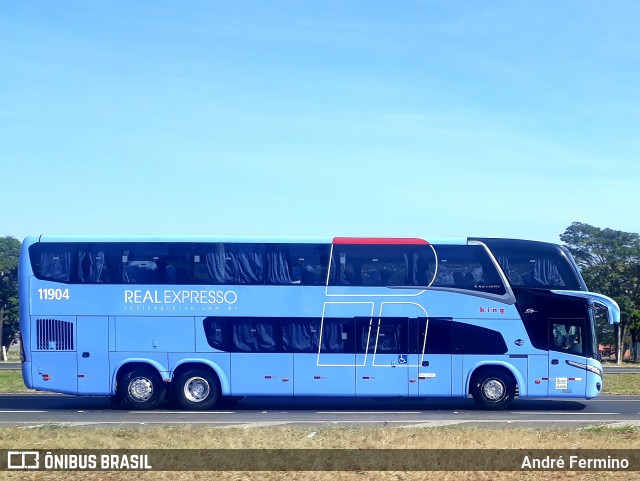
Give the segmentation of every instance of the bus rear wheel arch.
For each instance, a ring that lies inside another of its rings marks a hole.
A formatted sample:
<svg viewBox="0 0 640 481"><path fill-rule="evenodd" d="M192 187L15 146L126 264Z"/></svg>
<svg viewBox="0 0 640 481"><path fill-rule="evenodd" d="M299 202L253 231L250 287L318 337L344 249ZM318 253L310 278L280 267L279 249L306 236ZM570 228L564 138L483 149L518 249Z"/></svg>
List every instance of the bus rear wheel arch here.
<svg viewBox="0 0 640 481"><path fill-rule="evenodd" d="M165 392L165 387L162 379L158 372L152 367L144 365L135 365L131 366L125 366L118 376L116 395L116 399L129 408L139 410L150 410L156 408L164 398Z"/></svg>
<svg viewBox="0 0 640 481"><path fill-rule="evenodd" d="M182 369L176 373L172 382L172 398L180 407L190 410L205 410L214 406L219 402L221 395L220 383L216 374L210 369L206 367L196 366L192 365Z"/></svg>
<svg viewBox="0 0 640 481"><path fill-rule="evenodd" d="M489 367L482 367L475 371L472 377L470 391L476 404L482 409L493 410L497 410L506 409L512 402L515 396L516 388L516 383L513 375L508 369L501 367L491 366Z"/></svg>

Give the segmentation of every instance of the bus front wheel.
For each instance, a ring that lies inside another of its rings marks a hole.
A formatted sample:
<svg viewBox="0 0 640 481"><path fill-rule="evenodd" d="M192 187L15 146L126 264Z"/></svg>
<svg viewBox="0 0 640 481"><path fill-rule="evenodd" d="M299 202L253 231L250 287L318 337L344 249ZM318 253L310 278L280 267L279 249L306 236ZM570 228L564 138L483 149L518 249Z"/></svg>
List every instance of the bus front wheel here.
<svg viewBox="0 0 640 481"><path fill-rule="evenodd" d="M176 377L173 382L173 393L175 401L184 409L195 410L205 410L210 408L216 404L220 398L220 391L216 377L208 371L203 369L191 369L182 373Z"/></svg>
<svg viewBox="0 0 640 481"><path fill-rule="evenodd" d="M162 401L164 394L164 386L159 374L151 369L145 368L138 368L127 371L121 378L118 384L118 397L124 405L130 408L140 410L147 410L154 409Z"/></svg>
<svg viewBox="0 0 640 481"><path fill-rule="evenodd" d="M509 373L502 369L486 369L475 375L472 383L471 392L474 400L478 406L484 409L495 410L506 409L511 403L515 395L515 385Z"/></svg>

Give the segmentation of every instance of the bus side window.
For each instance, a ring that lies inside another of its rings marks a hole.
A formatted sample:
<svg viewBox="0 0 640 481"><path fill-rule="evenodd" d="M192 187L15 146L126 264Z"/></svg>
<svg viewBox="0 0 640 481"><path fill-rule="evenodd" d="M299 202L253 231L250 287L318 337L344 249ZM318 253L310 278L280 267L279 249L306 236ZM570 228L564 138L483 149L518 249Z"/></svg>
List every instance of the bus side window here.
<svg viewBox="0 0 640 481"><path fill-rule="evenodd" d="M222 351L229 351L231 342L231 324L234 318L224 317L208 317L203 320L205 334L208 344L213 348Z"/></svg>
<svg viewBox="0 0 640 481"><path fill-rule="evenodd" d="M355 318L323 318L321 346L320 351L324 353L350 353L355 352Z"/></svg>
<svg viewBox="0 0 640 481"><path fill-rule="evenodd" d="M210 244L195 244L194 249L193 261L194 265L194 279L197 284L253 285L259 285L264 283L264 250L262 244L222 243L212 243Z"/></svg>
<svg viewBox="0 0 640 481"><path fill-rule="evenodd" d="M282 327L283 331L283 352L294 352L317 353L318 349L320 329L320 319L314 318L284 318Z"/></svg>
<svg viewBox="0 0 640 481"><path fill-rule="evenodd" d="M75 255L75 244L54 244L40 243L31 247L32 251L31 257L39 260L33 266L34 274L40 279L61 282L71 282L72 262Z"/></svg>
<svg viewBox="0 0 640 481"><path fill-rule="evenodd" d="M551 325L551 341L550 349L554 351L571 353L574 354L583 354L584 348L583 343L582 328L580 325L559 323Z"/></svg>
<svg viewBox="0 0 640 481"><path fill-rule="evenodd" d="M267 253L266 257L267 263L267 284L280 285L292 284L289 259L286 251L277 248L275 249L270 249Z"/></svg>
<svg viewBox="0 0 640 481"><path fill-rule="evenodd" d="M112 280L112 275L117 269L114 265L112 256L109 247L105 245L88 245L86 246L81 246L78 251L78 281L81 283L110 283Z"/></svg>
<svg viewBox="0 0 640 481"><path fill-rule="evenodd" d="M232 322L233 324L232 335L233 351L238 352L280 352L281 326L280 318L233 318Z"/></svg>

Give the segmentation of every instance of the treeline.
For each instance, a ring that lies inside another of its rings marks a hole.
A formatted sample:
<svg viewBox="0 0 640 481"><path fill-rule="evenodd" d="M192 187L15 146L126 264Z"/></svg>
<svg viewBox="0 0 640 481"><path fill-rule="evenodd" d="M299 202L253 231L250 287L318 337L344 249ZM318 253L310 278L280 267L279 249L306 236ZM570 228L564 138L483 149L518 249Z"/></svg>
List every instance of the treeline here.
<svg viewBox="0 0 640 481"><path fill-rule="evenodd" d="M585 223L574 222L559 236L572 253L590 290L606 295L617 301L621 308L621 325L613 327L603 322L599 323L600 343L615 345L616 359L620 362L625 345L631 343L636 363L640 354L640 234L595 227ZM18 259L21 242L12 237L0 237L0 324L2 328L1 345L8 347L19 335L18 294Z"/></svg>
<svg viewBox="0 0 640 481"><path fill-rule="evenodd" d="M600 322L598 331L601 343L615 345L615 356L617 361L621 363L626 344L631 343L634 359L637 363L640 352L640 235L606 228L602 229L585 223L573 222L560 237L572 253L578 264L589 290L606 295L616 300L621 309L621 324L614 327Z"/></svg>
<svg viewBox="0 0 640 481"><path fill-rule="evenodd" d="M21 243L16 239L12 237L0 237L0 317L1 345L7 347L18 337L19 328L18 299L18 260Z"/></svg>

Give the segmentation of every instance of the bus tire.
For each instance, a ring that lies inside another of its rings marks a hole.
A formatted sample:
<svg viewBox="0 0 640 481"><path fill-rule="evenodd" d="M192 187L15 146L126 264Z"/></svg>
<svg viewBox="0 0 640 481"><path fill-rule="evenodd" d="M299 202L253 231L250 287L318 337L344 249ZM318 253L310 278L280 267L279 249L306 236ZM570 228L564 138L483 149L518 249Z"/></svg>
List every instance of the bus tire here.
<svg viewBox="0 0 640 481"><path fill-rule="evenodd" d="M515 384L510 373L503 369L497 369L484 369L474 375L471 389L471 393L475 402L480 408L490 410L497 410L506 409L511 403L515 396Z"/></svg>
<svg viewBox="0 0 640 481"><path fill-rule="evenodd" d="M118 385L118 396L126 407L138 410L150 410L156 408L162 400L164 396L164 385L160 376L156 371L150 368L137 368L126 371L120 379Z"/></svg>
<svg viewBox="0 0 640 481"><path fill-rule="evenodd" d="M206 410L214 406L221 398L218 380L214 374L205 369L196 369L198 368L185 371L177 376L173 382L173 398L181 408L192 410Z"/></svg>

